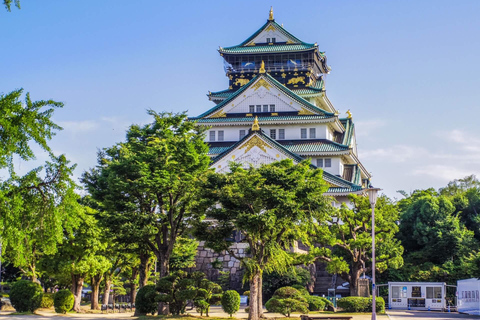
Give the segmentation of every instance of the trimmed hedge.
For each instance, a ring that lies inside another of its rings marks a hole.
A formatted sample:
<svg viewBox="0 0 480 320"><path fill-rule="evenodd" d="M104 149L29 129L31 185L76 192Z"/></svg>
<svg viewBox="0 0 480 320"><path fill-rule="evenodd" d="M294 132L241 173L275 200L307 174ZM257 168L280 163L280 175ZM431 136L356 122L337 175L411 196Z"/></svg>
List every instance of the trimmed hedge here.
<svg viewBox="0 0 480 320"><path fill-rule="evenodd" d="M74 302L74 296L70 290L64 289L63 290L59 290L54 296L54 304L55 312L58 313L65 314L73 308Z"/></svg>
<svg viewBox="0 0 480 320"><path fill-rule="evenodd" d="M337 306L347 312L372 312L372 298L360 297L345 297L337 300ZM385 312L385 300L381 297L376 297L376 312Z"/></svg>
<svg viewBox="0 0 480 320"><path fill-rule="evenodd" d="M54 303L54 294L50 293L44 293L42 299L40 307L43 308L48 308L46 309L53 307Z"/></svg>
<svg viewBox="0 0 480 320"><path fill-rule="evenodd" d="M12 305L17 312L33 312L41 306L42 299L43 295L43 290L41 286L37 283L31 281L23 280L19 280L12 285L10 291L10 300Z"/></svg>
<svg viewBox="0 0 480 320"><path fill-rule="evenodd" d="M136 309L139 314L144 315L149 313L153 315L157 312L158 306L158 302L156 302L156 297L157 293L156 292L155 285L146 285L139 290L136 297L135 304Z"/></svg>
<svg viewBox="0 0 480 320"><path fill-rule="evenodd" d="M276 290L272 298L268 300L265 306L268 312L277 312L289 317L292 312L297 312L308 313L308 306L307 299L296 289L292 287L283 287Z"/></svg>
<svg viewBox="0 0 480 320"><path fill-rule="evenodd" d="M325 310L326 304L324 300L321 297L308 295L306 297L308 305L308 310L311 311L321 311Z"/></svg>
<svg viewBox="0 0 480 320"><path fill-rule="evenodd" d="M238 311L240 307L240 296L238 292L234 290L227 290L222 296L221 301L222 309L232 317L232 315Z"/></svg>

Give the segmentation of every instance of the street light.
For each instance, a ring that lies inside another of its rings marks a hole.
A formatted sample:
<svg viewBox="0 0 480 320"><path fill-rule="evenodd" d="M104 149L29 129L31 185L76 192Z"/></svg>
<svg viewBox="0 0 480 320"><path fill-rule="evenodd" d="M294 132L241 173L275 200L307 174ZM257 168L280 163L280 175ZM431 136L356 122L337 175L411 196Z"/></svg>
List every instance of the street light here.
<svg viewBox="0 0 480 320"><path fill-rule="evenodd" d="M371 320L376 320L376 296L375 275L375 206L376 204L378 191L382 190L378 188L370 188L366 190L368 194L369 199L372 211L372 316Z"/></svg>

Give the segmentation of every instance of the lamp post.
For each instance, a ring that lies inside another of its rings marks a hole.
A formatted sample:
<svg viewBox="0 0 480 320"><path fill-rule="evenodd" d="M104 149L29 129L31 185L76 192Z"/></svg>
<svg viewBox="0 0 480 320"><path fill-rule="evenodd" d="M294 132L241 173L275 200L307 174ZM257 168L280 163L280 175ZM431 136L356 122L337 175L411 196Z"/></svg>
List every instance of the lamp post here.
<svg viewBox="0 0 480 320"><path fill-rule="evenodd" d="M375 218L375 206L376 204L378 191L382 190L378 188L370 188L366 190L368 194L369 199L372 211L372 315L371 319L376 320L376 295L375 274Z"/></svg>

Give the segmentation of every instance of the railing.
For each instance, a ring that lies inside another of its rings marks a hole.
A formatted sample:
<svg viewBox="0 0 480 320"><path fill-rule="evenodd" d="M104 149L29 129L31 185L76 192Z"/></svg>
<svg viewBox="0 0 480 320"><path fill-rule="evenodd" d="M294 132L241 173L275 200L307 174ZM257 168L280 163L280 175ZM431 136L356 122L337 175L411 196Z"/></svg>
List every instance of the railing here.
<svg viewBox="0 0 480 320"><path fill-rule="evenodd" d="M286 71L297 71L301 70L303 71L307 70L312 72L314 69L312 65L308 64L298 64L293 66L277 65L279 66L271 65L265 65L265 70L268 72L277 71L281 72ZM233 66L229 66L225 68L229 72L251 72L258 71L258 68L248 68L240 67L234 68ZM320 73L315 76L320 76Z"/></svg>

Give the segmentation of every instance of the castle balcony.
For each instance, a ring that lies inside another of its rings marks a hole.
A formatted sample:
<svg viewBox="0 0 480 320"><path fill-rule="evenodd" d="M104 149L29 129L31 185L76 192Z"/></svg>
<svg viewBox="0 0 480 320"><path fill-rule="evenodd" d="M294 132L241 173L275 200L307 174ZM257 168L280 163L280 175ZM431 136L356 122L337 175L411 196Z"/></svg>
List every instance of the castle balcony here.
<svg viewBox="0 0 480 320"><path fill-rule="evenodd" d="M301 63L284 65L286 64L270 64L265 63L265 69L268 73L275 72L298 71L304 71L313 72L315 69L313 64L303 64ZM227 74L234 73L254 73L258 72L258 68L248 66L244 67L240 66L235 67L230 65L225 67ZM318 78L322 73L318 73L314 75Z"/></svg>

